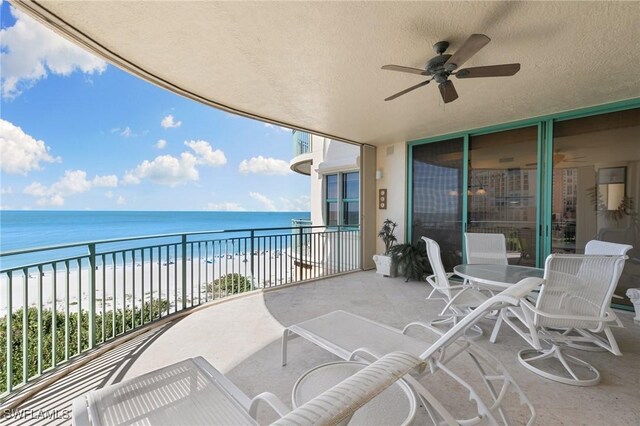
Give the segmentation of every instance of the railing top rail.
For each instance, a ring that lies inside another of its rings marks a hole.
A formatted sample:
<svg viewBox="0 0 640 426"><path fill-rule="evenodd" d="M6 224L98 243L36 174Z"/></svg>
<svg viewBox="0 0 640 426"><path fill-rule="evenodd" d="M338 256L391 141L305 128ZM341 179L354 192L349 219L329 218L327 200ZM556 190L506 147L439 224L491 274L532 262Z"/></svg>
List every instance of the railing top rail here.
<svg viewBox="0 0 640 426"><path fill-rule="evenodd" d="M290 230L298 230L301 228L309 229L328 228L327 226L305 226L289 227L257 228L249 228L226 230L220 230L200 231L176 233L161 234L110 239L71 243L48 246L14 250L0 252L0 257L4 257L37 252L55 250L92 245L109 244L115 243L149 239L164 238L201 235L230 233L251 232L279 231ZM343 226L330 227L333 228L343 228Z"/></svg>

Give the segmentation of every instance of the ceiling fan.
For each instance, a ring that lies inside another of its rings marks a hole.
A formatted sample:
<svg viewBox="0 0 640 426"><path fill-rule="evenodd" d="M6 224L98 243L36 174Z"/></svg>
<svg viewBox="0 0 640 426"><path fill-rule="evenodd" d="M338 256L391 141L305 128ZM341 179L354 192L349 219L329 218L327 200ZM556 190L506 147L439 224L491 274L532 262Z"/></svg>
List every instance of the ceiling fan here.
<svg viewBox="0 0 640 426"><path fill-rule="evenodd" d="M438 55L427 61L424 69L414 68L396 65L384 65L381 69L403 72L433 77L432 78L399 92L385 99L385 101L389 101L428 84L434 79L437 83L444 103L450 103L459 97L449 76L454 75L458 78L501 77L515 75L520 69L520 63L475 67L457 70L463 64L479 51L483 47L490 42L490 38L482 34L472 34L453 55L443 53L450 47L448 41L440 41L433 46Z"/></svg>

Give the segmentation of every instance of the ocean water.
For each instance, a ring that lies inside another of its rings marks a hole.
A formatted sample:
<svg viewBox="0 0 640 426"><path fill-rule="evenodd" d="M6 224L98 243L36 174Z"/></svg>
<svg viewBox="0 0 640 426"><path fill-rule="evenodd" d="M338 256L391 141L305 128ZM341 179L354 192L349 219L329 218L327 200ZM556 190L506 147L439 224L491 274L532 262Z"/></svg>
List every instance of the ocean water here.
<svg viewBox="0 0 640 426"><path fill-rule="evenodd" d="M152 235L189 232L262 228L291 227L291 219L309 219L309 212L227 212L205 211L201 212L133 211L0 211L0 252L65 244ZM41 260L42 255L32 254L24 254L19 256L0 257L0 268L11 267ZM55 253L55 258L83 254L86 250L86 246L81 249L66 249ZM111 249L127 247L125 243L112 245ZM168 241L171 239L156 239L153 243ZM279 231L274 233L286 233L289 231ZM46 256L52 256L50 251Z"/></svg>

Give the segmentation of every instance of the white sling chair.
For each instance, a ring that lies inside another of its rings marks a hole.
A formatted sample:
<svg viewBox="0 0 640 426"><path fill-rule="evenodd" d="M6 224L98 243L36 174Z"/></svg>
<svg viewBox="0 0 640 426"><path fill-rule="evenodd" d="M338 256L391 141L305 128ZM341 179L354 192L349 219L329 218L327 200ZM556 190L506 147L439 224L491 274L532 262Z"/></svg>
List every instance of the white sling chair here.
<svg viewBox="0 0 640 426"><path fill-rule="evenodd" d="M464 232L466 261L469 264L499 264L508 265L506 246L506 240L504 235L500 233L468 233Z"/></svg>
<svg viewBox="0 0 640 426"><path fill-rule="evenodd" d="M509 307L501 311L502 321L510 326L528 343L535 349L520 350L518 357L521 364L531 371L543 377L566 384L581 386L596 385L600 380L600 373L592 366L579 358L563 353L562 345L583 345L588 342L605 349L616 355L622 355L609 326L616 321L616 316L609 311L608 306L624 264L626 256L566 255L552 254L545 261L545 278L535 305L525 299L521 299L518 307ZM550 371L550 365L540 365L553 359L558 360L567 374L561 375ZM542 343L552 346L547 348ZM604 337L597 334L603 332Z"/></svg>
<svg viewBox="0 0 640 426"><path fill-rule="evenodd" d="M90 392L74 400L73 407L73 424L77 426L126 425L136 424L157 425L258 425L255 419L259 402L267 403L281 418L272 424L281 426L304 425L345 425L358 409L408 373L423 364L422 360L408 353L394 352L367 366L291 412L274 394L265 392L250 400L242 391L201 357L186 360L120 383Z"/></svg>
<svg viewBox="0 0 640 426"><path fill-rule="evenodd" d="M437 300L443 300L446 304L440 315L445 320L435 320L430 323L432 325L440 324L446 322L456 323L457 319L464 316L488 299L487 296L469 285L462 284L462 281L456 282L449 281L455 273L446 273L441 260L440 252L440 248L437 242L426 237L422 237L426 244L426 249L430 264L433 270L434 274L426 278L427 282L434 288L426 298L433 301L438 295ZM478 337L482 335L482 329L476 325L471 328L475 331Z"/></svg>
<svg viewBox="0 0 640 426"><path fill-rule="evenodd" d="M427 324L416 322L410 323L401 330L343 311L336 311L285 328L282 341L282 354L283 366L287 363L288 341L299 336L345 360L361 359L371 361L397 350L410 353L424 361L428 367L420 375L430 382L429 389L414 377L405 375L404 380L411 386L420 398L434 423L439 424L443 422L469 425L484 422L491 424L509 424L507 411L504 407L510 390L519 396L519 402L529 410L529 425L535 421L535 410L523 392L500 361L465 337L464 333L490 312L508 306L514 306L533 289L541 285L542 279L527 278L482 303L444 334ZM438 385L447 390L444 399L451 398L450 388L443 384L447 379L461 387L464 396L456 401L456 407L460 407L464 401L473 401L475 408L472 414L464 413L452 421L450 412L444 409L441 403L434 395ZM488 402L484 401L479 391L468 380L476 378L489 394ZM407 330L420 329L425 333L418 338L407 335Z"/></svg>

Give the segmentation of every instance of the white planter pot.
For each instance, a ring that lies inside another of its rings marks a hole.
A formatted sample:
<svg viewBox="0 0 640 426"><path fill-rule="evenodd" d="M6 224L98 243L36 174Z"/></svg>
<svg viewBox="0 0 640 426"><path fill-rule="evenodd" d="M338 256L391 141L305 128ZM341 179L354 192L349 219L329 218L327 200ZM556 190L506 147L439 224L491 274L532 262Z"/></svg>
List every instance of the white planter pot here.
<svg viewBox="0 0 640 426"><path fill-rule="evenodd" d="M377 273L384 276L393 277L397 277L397 263L392 260L394 259L390 256L382 255L374 255L373 259L376 265Z"/></svg>
<svg viewBox="0 0 640 426"><path fill-rule="evenodd" d="M640 323L640 289L628 289L626 293L627 297L630 299L634 306L635 312L636 316L635 314L634 320L636 323Z"/></svg>

